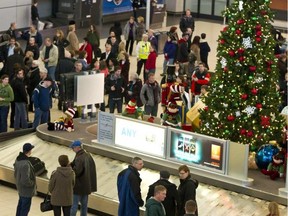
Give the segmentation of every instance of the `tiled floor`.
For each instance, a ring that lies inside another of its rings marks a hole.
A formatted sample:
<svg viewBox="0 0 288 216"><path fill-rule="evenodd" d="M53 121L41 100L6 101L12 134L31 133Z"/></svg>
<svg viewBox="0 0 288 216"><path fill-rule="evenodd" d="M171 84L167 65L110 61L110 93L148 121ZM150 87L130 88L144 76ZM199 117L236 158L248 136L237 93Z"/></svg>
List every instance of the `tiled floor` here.
<svg viewBox="0 0 288 216"><path fill-rule="evenodd" d="M228 191L218 188L213 187L208 185L200 184L199 188L200 190L197 197L202 200L199 208L201 208L201 215L205 216L211 215L216 216L225 215L229 216L244 215L246 216L251 215L267 215L267 202L262 200ZM214 70L217 60L216 55L217 41L219 33L223 26L220 24L201 21L196 21L196 29L194 35L199 35L204 32L207 34L207 40L211 47L211 51L209 54L209 61L210 69ZM10 216L15 215L15 211L18 199L17 190L0 185L0 216ZM43 200L42 198L34 197L32 203L32 208L29 215L33 216L46 215L53 215L53 212L41 213L39 209L40 202ZM156 78L159 82L161 78L159 74L162 72L163 55L159 55L157 59ZM57 118L63 114L57 110L57 105L55 100L52 111L52 120ZM130 58L131 65L130 74L136 72L136 59L135 55ZM280 206L282 215L287 215L287 208L283 206ZM78 30L79 38L83 38L86 30ZM101 47L104 48L105 39L101 39ZM33 113L29 113L30 119L33 119ZM154 177L157 178L158 174L154 172ZM171 27L167 27L160 30L166 30ZM144 169L143 174L147 171ZM111 160L107 158L107 162ZM142 185L146 187L147 185Z"/></svg>

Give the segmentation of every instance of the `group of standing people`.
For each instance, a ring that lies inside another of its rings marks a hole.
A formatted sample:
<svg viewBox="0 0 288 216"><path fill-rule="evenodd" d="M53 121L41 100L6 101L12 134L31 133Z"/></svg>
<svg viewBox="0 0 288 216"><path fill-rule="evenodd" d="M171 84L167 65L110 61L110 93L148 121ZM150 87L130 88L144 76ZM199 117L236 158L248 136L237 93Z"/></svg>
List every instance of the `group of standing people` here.
<svg viewBox="0 0 288 216"><path fill-rule="evenodd" d="M180 180L180 184L177 190L176 184L174 184L169 181L170 173L167 171L160 171L160 179L151 185L150 184L146 200L146 216L173 216L177 215L181 216L188 215L198 215L196 200L196 190L198 186L198 181L192 178L189 168L185 165L181 165L178 170ZM131 164L125 169L118 174L117 183L119 202L118 216L130 216L139 215L139 207L143 206L144 202L141 196L141 180L139 171L143 168L144 164L143 160L138 157L134 157Z"/></svg>
<svg viewBox="0 0 288 216"><path fill-rule="evenodd" d="M58 158L59 165L56 170L52 172L49 182L48 190L51 194L51 202L55 216L61 216L61 209L64 216L76 216L79 202L81 205L81 216L87 215L88 207L88 195L97 190L97 182L96 165L91 155L83 149L83 144L78 140L74 140L70 146L75 153L75 157L71 163L67 155L60 155ZM22 150L17 157L14 164L14 174L16 181L16 185L19 195L19 199L17 207L16 216L27 216L30 210L32 198L36 193L36 177L34 172L34 168L30 162L29 159L35 146L30 143L25 143Z"/></svg>

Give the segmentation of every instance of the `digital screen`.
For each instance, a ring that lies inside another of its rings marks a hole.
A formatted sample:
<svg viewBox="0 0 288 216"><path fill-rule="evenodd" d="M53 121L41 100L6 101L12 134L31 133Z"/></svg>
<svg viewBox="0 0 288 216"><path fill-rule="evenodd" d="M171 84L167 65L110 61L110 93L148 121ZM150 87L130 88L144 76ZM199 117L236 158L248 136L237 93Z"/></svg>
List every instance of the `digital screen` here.
<svg viewBox="0 0 288 216"><path fill-rule="evenodd" d="M219 170L224 171L223 159L225 143L225 140L221 141L211 139L201 136L190 133L185 133L171 130L170 147L170 153L169 157L178 161L183 162L187 164L195 164L200 166L207 167Z"/></svg>
<svg viewBox="0 0 288 216"><path fill-rule="evenodd" d="M166 134L166 128L159 127L148 124L144 124L143 122L133 121L122 118L116 117L115 136L115 144L119 146L140 152L145 153L152 155L163 157L165 156L165 149L164 145Z"/></svg>

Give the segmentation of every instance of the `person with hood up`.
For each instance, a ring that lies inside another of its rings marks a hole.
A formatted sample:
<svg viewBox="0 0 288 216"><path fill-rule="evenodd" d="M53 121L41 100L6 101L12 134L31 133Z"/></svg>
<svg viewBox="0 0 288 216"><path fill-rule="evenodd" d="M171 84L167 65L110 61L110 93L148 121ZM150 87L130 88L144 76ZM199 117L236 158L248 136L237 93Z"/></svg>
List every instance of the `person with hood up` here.
<svg viewBox="0 0 288 216"><path fill-rule="evenodd" d="M148 199L145 206L146 208L145 216L166 216L166 212L164 207L162 203L165 200L166 196L167 189L162 185L157 185L154 190L154 196Z"/></svg>
<svg viewBox="0 0 288 216"><path fill-rule="evenodd" d="M36 178L32 164L29 162L29 158L32 154L32 150L35 146L30 143L25 143L23 146L23 151L19 153L14 164L14 175L16 182L16 187L19 195L19 199L17 207L16 216L27 216L30 210L32 198L36 193Z"/></svg>
<svg viewBox="0 0 288 216"><path fill-rule="evenodd" d="M70 211L73 201L73 188L75 184L75 174L71 167L70 165L69 167L69 159L67 155L61 155L58 157L58 161L60 165L54 172L52 172L48 187L51 194L51 203L53 206L54 215L57 216L61 216L61 207L63 212L64 216L70 216Z"/></svg>

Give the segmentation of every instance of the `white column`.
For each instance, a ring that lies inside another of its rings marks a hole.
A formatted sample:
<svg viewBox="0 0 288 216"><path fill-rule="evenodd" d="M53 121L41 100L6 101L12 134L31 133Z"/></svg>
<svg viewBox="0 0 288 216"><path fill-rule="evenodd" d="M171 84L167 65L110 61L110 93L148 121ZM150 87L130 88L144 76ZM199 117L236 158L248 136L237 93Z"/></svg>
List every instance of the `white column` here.
<svg viewBox="0 0 288 216"><path fill-rule="evenodd" d="M147 0L146 3L146 29L149 30L150 26L150 13L151 7L150 9L151 5L151 0Z"/></svg>

